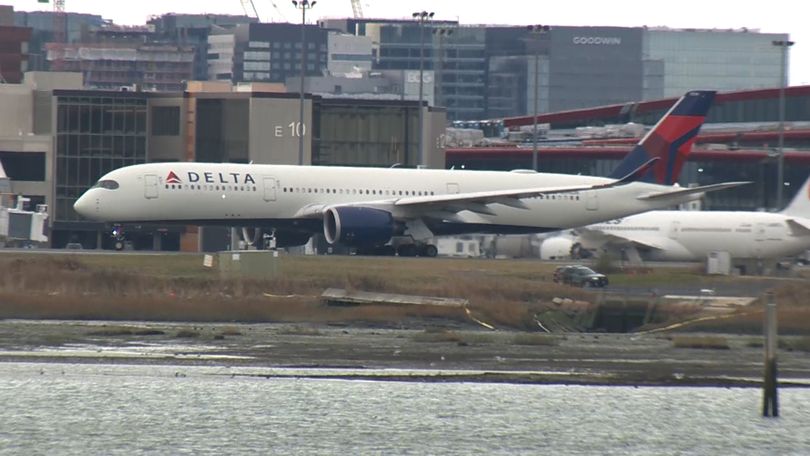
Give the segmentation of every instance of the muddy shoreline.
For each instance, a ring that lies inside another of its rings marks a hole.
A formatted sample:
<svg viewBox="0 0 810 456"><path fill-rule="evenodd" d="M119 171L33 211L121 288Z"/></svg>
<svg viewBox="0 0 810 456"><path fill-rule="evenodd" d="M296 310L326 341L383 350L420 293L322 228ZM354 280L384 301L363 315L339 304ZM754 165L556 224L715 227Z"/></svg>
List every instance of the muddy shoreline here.
<svg viewBox="0 0 810 456"><path fill-rule="evenodd" d="M437 382L468 382L648 386L701 386L752 387L761 385L763 355L760 336L722 334L727 349L675 348L669 334L591 334L579 333L531 337L520 331L488 331L469 326L445 330L373 327L367 325L263 324L219 324L143 322L0 320L0 362L143 364L187 366L220 366L235 371L222 375L273 378L285 377L391 381ZM779 354L780 381L783 386L810 386L810 356L807 352L782 350Z"/></svg>

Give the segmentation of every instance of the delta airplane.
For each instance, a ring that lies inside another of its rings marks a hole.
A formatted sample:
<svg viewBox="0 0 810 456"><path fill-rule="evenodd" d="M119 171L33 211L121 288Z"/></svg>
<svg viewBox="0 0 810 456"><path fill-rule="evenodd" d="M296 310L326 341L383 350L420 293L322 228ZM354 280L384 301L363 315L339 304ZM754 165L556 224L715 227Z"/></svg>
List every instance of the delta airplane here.
<svg viewBox="0 0 810 456"><path fill-rule="evenodd" d="M706 192L742 185L738 182L684 189L656 183L681 168L714 97L714 91L691 91L681 98L608 178L523 171L502 172L449 170L271 165L185 162L138 164L109 172L73 204L76 212L89 219L113 223L169 223L259 227L272 229L279 247L305 244L314 233L322 232L330 244L342 243L364 252L393 253L392 241L407 238L413 242L400 245L396 252L404 256L436 254L436 247L424 242L434 236L465 233L536 233L576 227L670 206L696 199Z"/></svg>
<svg viewBox="0 0 810 456"><path fill-rule="evenodd" d="M773 260L799 254L810 249L810 177L782 212L733 211L653 211L577 229L578 236L570 241L574 252L581 248L590 251L623 249L632 259L658 261L703 261L712 251L727 251L733 259Z"/></svg>

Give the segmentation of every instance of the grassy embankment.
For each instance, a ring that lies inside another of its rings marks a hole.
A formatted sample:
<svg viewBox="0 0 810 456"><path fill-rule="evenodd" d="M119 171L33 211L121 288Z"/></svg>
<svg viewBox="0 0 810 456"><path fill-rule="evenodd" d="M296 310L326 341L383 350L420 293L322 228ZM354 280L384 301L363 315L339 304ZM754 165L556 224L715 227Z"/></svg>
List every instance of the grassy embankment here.
<svg viewBox="0 0 810 456"><path fill-rule="evenodd" d="M319 298L321 291L330 287L372 291L466 298L475 317L501 326L533 328L532 316L555 296L586 297L586 292L550 283L551 266L533 262L464 260L333 257L283 257L279 277L266 280L223 278L214 270L203 268L200 255L113 255L5 255L0 258L0 268L5 272L0 280L0 318L46 318L220 321L398 321L409 318L444 318L467 320L466 315L458 309L369 306L354 308L323 307Z"/></svg>
<svg viewBox="0 0 810 456"><path fill-rule="evenodd" d="M371 291L465 298L474 317L502 328L536 329L533 315L556 306L550 301L557 296L593 303L595 295L587 291L551 283L554 265L536 261L420 259L345 257L282 257L278 277L263 280L220 277L216 270L203 268L201 255L5 255L0 256L0 318L45 318L130 320L340 322L352 321L397 322L411 318L469 320L460 309L371 306L345 308L322 306L319 296L324 289L332 287ZM780 326L784 332L810 333L810 306L806 306L804 296L810 296L810 283L788 283L777 289L780 305ZM611 274L611 284L632 284L690 283L699 286L708 278L686 270L648 272L643 274ZM696 329L760 332L761 314L759 306L740 310L740 315L714 322L702 322Z"/></svg>

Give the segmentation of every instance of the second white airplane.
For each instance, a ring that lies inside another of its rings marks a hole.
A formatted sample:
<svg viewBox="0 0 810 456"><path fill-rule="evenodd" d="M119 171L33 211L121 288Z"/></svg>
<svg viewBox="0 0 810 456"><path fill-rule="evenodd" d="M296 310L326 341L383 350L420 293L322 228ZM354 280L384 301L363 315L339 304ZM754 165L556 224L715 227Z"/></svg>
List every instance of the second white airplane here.
<svg viewBox="0 0 810 456"><path fill-rule="evenodd" d="M576 230L579 235L570 240L573 253L582 248L590 252L608 250L621 250L639 260L660 261L703 261L711 252L720 251L728 252L733 259L776 259L799 254L810 248L810 177L782 212L739 211L653 211L584 227Z"/></svg>
<svg viewBox="0 0 810 456"><path fill-rule="evenodd" d="M279 247L305 244L314 233L322 232L329 244L339 243L363 249L379 249L399 237L411 238L418 243L438 235L466 233L535 233L581 226L675 205L700 197L704 192L733 187L742 183L726 183L686 189L637 180L642 177L662 176L684 162L715 93L695 90L683 96L617 169L623 175L610 178L529 172L495 172L481 171L272 165L184 162L140 164L110 171L76 201L74 209L88 219L112 223L143 222L262 227L274 229ZM423 243L419 249L412 244L403 244L398 254L435 256L437 248Z"/></svg>

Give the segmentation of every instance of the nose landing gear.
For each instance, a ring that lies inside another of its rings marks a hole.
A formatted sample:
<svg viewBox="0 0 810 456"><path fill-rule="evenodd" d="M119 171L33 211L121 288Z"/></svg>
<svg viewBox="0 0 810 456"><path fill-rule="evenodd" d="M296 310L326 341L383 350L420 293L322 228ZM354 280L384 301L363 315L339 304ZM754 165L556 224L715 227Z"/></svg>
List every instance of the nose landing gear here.
<svg viewBox="0 0 810 456"><path fill-rule="evenodd" d="M121 225L114 225L111 231L111 235L114 239L114 243L113 243L115 250L119 251L124 250L125 246L125 238L123 229Z"/></svg>

